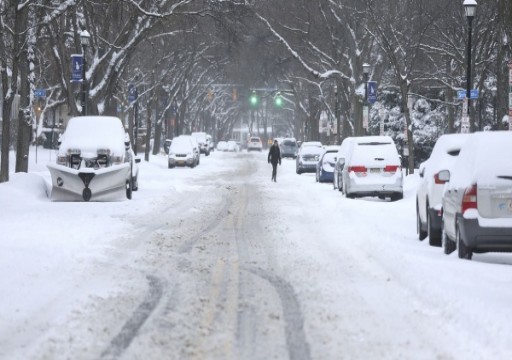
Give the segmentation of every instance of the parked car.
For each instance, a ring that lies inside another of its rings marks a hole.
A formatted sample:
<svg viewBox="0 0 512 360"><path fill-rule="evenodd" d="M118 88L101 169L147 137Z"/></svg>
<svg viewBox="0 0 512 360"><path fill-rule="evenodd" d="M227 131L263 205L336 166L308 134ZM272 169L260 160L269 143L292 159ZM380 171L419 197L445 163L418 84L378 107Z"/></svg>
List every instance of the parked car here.
<svg viewBox="0 0 512 360"><path fill-rule="evenodd" d="M297 143L295 138L284 138L280 144L281 157L284 158L290 157L294 159L297 157L297 152L298 148Z"/></svg>
<svg viewBox="0 0 512 360"><path fill-rule="evenodd" d="M173 168L177 166L188 166L192 168L197 165L197 159L194 148L195 144L190 136L179 136L174 138L170 147L168 157L168 168Z"/></svg>
<svg viewBox="0 0 512 360"><path fill-rule="evenodd" d="M322 144L319 142L304 142L298 151L296 159L296 173L300 175L300 174L305 173L315 173L317 164L320 158L324 151Z"/></svg>
<svg viewBox="0 0 512 360"><path fill-rule="evenodd" d="M403 177L400 158L395 144L392 138L388 136L366 136L362 137L355 137L351 139L344 159L339 159L342 163L342 180L341 189L347 198L352 198L366 196L376 196L382 199L389 197L393 201L398 200L403 198Z"/></svg>
<svg viewBox="0 0 512 360"><path fill-rule="evenodd" d="M188 135L180 135L179 137L189 138L191 141L193 145L195 160L195 164L196 166L199 165L200 161L200 152L201 154L200 146L197 140L194 136Z"/></svg>
<svg viewBox="0 0 512 360"><path fill-rule="evenodd" d="M253 137L250 137L247 143L247 151L259 151L261 152L263 147L261 139L258 137Z"/></svg>
<svg viewBox="0 0 512 360"><path fill-rule="evenodd" d="M169 149L172 142L172 140L170 139L165 139L164 144L163 143L164 150L166 154L169 154Z"/></svg>
<svg viewBox="0 0 512 360"><path fill-rule="evenodd" d="M240 151L240 149L239 145L236 140L230 140L228 141L227 142L227 151L232 152L236 152Z"/></svg>
<svg viewBox="0 0 512 360"><path fill-rule="evenodd" d="M462 146L458 157L450 170L446 169L439 172L439 179L448 181L445 187L442 203L442 214L443 234L442 241L444 252L448 254L458 249L458 258L471 259L473 253L496 252L512 252L512 155L512 132L507 131L473 133Z"/></svg>
<svg viewBox="0 0 512 360"><path fill-rule="evenodd" d="M316 181L321 183L322 182L333 182L333 176L335 164L335 160L340 146L329 146L331 147L326 147L317 164L316 171Z"/></svg>
<svg viewBox="0 0 512 360"><path fill-rule="evenodd" d="M424 240L428 235L430 246L441 246L442 227L441 220L442 197L445 182L439 179L439 171L444 169L450 171L459 154L462 145L468 138L471 134L447 134L442 136L437 140L430 156L426 161L420 164L419 171L420 182L417 190L416 203L416 215L417 231L419 240Z"/></svg>
<svg viewBox="0 0 512 360"><path fill-rule="evenodd" d="M206 154L204 155L209 156L210 152L210 146L209 141L210 139L205 132L192 132L191 135L193 137L197 140L199 146L200 152L201 153Z"/></svg>
<svg viewBox="0 0 512 360"><path fill-rule="evenodd" d="M343 180L342 173L345 163L346 158L348 155L348 151L351 147L354 138L352 137L345 138L340 146L338 151L335 157L335 166L333 172L333 189L337 189L341 192L343 188Z"/></svg>
<svg viewBox="0 0 512 360"><path fill-rule="evenodd" d="M220 151L227 151L228 147L228 145L226 141L219 141L217 144L217 150Z"/></svg>
<svg viewBox="0 0 512 360"><path fill-rule="evenodd" d="M55 201L108 201L126 199L131 199L134 188L134 176L138 177L135 157L131 155L130 139L124 128L122 121L118 117L104 116L78 116L70 119L61 138L55 164L51 163L47 164L52 178L52 188L51 199Z"/></svg>
<svg viewBox="0 0 512 360"><path fill-rule="evenodd" d="M209 148L210 152L213 152L215 149L215 145L213 141L213 139L211 135L207 134L206 136L209 144Z"/></svg>

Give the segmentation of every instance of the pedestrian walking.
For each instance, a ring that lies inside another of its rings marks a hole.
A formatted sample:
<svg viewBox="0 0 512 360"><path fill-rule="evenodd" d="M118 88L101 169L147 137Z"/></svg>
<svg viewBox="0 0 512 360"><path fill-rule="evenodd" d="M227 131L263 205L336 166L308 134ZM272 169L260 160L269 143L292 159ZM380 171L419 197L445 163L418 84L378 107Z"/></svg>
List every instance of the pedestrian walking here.
<svg viewBox="0 0 512 360"><path fill-rule="evenodd" d="M272 176L271 181L272 181L276 182L277 166L278 164L281 165L281 154L277 139L276 141L275 139L273 144L270 148L268 156L268 163L272 163Z"/></svg>

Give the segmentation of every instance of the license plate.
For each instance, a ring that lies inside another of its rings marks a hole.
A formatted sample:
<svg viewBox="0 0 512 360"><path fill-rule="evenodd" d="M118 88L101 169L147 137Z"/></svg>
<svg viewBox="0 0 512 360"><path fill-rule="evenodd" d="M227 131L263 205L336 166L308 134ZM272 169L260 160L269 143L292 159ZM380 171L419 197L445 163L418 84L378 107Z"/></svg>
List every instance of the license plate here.
<svg viewBox="0 0 512 360"><path fill-rule="evenodd" d="M370 173L379 173L381 172L380 169L381 168L371 168L370 171Z"/></svg>
<svg viewBox="0 0 512 360"><path fill-rule="evenodd" d="M178 161L179 166L180 165L184 165L186 163L183 161Z"/></svg>

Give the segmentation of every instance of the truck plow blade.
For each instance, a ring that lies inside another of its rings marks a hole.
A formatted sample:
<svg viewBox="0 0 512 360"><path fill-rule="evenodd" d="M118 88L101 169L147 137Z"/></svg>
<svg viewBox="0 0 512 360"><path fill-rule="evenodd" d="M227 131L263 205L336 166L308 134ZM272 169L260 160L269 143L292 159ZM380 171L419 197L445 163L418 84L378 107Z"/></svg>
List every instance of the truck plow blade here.
<svg viewBox="0 0 512 360"><path fill-rule="evenodd" d="M55 164L48 164L47 166L51 174L52 184L51 201L117 201L126 199L126 182L129 177L130 171L130 165L126 162L125 164L113 166L96 170L91 168L87 168L78 170Z"/></svg>

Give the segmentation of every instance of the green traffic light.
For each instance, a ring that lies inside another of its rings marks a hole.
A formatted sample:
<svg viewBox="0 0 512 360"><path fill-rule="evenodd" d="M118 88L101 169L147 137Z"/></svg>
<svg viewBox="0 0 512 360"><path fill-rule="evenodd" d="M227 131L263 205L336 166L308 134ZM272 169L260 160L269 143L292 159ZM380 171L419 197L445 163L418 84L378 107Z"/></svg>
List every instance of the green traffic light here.
<svg viewBox="0 0 512 360"><path fill-rule="evenodd" d="M279 107L281 107L283 104L283 100L281 96L279 94L275 99L275 105Z"/></svg>
<svg viewBox="0 0 512 360"><path fill-rule="evenodd" d="M250 98L250 101L251 105L256 106L258 103L258 97L253 91L253 93Z"/></svg>

